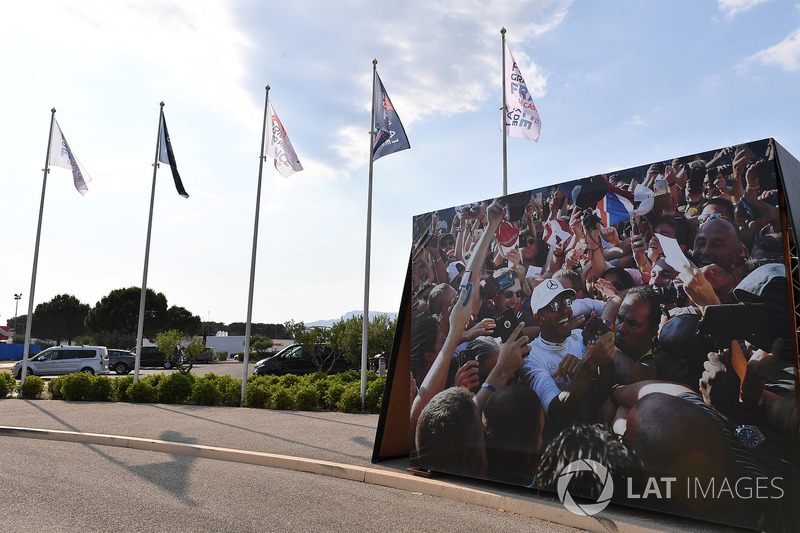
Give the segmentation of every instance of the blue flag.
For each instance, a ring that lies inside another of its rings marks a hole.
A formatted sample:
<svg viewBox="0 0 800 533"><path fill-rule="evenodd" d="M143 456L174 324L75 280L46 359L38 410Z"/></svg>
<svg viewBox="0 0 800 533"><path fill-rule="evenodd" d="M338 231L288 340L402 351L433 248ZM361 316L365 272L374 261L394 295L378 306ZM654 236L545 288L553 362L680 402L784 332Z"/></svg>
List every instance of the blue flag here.
<svg viewBox="0 0 800 533"><path fill-rule="evenodd" d="M177 168L173 151L164 116L162 112L161 123L161 131L159 153L159 161L163 163L168 164L171 168L173 178L177 191L182 197L187 198L189 197L184 188Z"/></svg>
<svg viewBox="0 0 800 533"><path fill-rule="evenodd" d="M375 128L376 134L373 146L373 161L389 154L411 148L402 124L376 71L377 89L373 106L375 113Z"/></svg>

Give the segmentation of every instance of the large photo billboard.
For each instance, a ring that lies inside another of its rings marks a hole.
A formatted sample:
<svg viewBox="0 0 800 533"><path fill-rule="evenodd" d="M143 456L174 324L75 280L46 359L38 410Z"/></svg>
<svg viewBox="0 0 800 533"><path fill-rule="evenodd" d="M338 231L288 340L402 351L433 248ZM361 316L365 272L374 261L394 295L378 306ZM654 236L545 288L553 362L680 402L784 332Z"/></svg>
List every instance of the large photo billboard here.
<svg viewBox="0 0 800 533"><path fill-rule="evenodd" d="M612 502L773 532L796 529L798 522L797 344L792 286L793 244L778 153L787 154L771 138L439 210L414 217L410 271L410 377L410 402L410 461L415 468L500 481L555 493L568 509L579 514L595 515Z"/></svg>

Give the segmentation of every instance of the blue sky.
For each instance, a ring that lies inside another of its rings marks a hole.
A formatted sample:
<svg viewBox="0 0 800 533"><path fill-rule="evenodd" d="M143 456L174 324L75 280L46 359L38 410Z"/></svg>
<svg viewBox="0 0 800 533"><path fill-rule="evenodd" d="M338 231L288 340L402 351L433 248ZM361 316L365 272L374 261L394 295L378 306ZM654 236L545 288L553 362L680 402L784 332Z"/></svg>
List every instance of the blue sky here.
<svg viewBox="0 0 800 533"><path fill-rule="evenodd" d="M800 2L768 0L570 2L566 1L431 0L386 4L356 0L338 2L182 1L159 0L93 1L31 0L13 5L0 22L0 51L5 71L0 89L4 110L0 124L3 248L0 258L0 324L14 316L14 293L22 293L20 315L27 311L38 212L51 107L72 149L92 178L84 198L73 188L70 171L54 166L48 178L34 305L65 292L92 306L113 289L141 284L159 104L162 99L176 158L189 199L178 197L166 165L158 173L148 286L208 321L245 321L265 86L305 169L287 179L265 164L253 321L326 320L363 307L363 292L372 58L407 132L412 148L375 162L370 311L397 312L410 248L412 215L502 194L501 81L501 27L543 119L540 142L508 139L508 191L513 192L771 136L800 158Z"/></svg>

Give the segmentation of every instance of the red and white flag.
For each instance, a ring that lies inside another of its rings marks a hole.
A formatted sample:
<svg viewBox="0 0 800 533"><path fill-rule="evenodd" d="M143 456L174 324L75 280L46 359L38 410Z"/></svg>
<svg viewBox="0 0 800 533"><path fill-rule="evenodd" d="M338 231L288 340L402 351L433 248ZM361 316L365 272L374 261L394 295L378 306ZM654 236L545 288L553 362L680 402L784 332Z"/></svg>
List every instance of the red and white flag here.
<svg viewBox="0 0 800 533"><path fill-rule="evenodd" d="M505 63L508 70L504 74L506 78L506 97L505 136L510 137L520 137L538 142L540 136L541 122L538 112L524 80L507 44L505 48L506 59Z"/></svg>
<svg viewBox="0 0 800 533"><path fill-rule="evenodd" d="M74 185L79 193L83 195L88 191L87 182L91 181L90 177L72 152L57 122L54 119L54 127L52 133L50 154L49 161L50 165L58 166L72 170Z"/></svg>
<svg viewBox="0 0 800 533"><path fill-rule="evenodd" d="M275 168L280 172L283 177L289 177L293 172L304 170L299 160L287 135L286 131L272 106L271 101L268 104L268 113L267 130L269 139L266 148L266 155L273 158Z"/></svg>

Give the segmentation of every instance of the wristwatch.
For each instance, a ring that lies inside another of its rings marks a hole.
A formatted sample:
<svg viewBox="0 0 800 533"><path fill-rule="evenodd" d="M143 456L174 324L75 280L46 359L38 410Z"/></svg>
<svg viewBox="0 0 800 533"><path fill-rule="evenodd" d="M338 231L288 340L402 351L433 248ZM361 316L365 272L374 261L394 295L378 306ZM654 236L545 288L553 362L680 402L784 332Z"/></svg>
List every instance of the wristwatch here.
<svg viewBox="0 0 800 533"><path fill-rule="evenodd" d="M741 444L749 448L755 448L766 439L762 432L755 425L741 425L736 428L735 433Z"/></svg>

